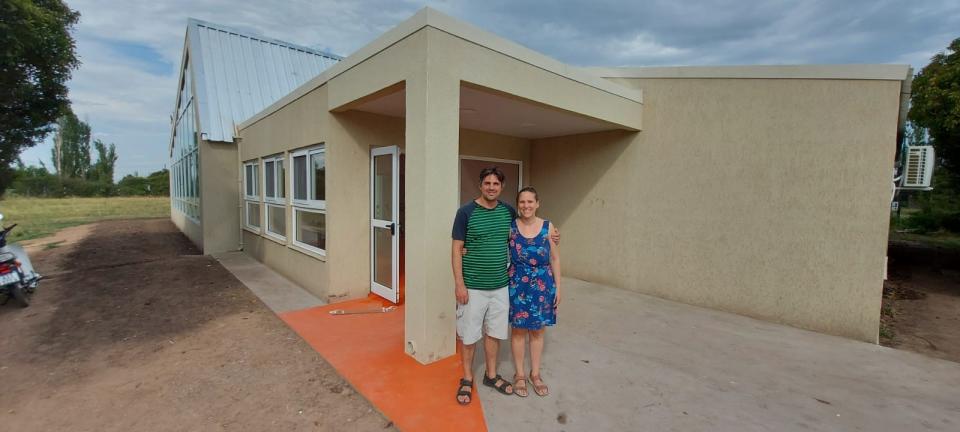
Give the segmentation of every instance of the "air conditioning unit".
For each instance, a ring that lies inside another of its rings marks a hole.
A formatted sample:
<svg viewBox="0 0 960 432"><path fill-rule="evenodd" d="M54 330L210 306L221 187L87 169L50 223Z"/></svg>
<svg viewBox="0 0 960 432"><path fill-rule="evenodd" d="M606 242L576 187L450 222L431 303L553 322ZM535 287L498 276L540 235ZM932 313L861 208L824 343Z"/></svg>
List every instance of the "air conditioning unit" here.
<svg viewBox="0 0 960 432"><path fill-rule="evenodd" d="M911 189L932 190L931 185L935 159L933 146L908 146L906 149L904 170L902 180L901 188L906 189Z"/></svg>

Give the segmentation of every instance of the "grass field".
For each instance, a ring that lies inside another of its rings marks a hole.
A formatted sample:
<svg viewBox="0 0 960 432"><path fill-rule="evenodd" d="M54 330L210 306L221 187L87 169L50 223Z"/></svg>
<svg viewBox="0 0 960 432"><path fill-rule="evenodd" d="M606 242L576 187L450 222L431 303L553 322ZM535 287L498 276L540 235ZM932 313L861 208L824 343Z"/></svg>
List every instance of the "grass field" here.
<svg viewBox="0 0 960 432"><path fill-rule="evenodd" d="M102 220L140 218L170 217L169 197L123 197L101 198L26 198L14 197L0 200L0 213L4 215L3 225L19 224L11 234L10 241L27 240L47 236L60 229Z"/></svg>
<svg viewBox="0 0 960 432"><path fill-rule="evenodd" d="M927 246L944 248L949 249L960 249L960 235L945 232L939 233L921 234L911 233L891 232L889 238L892 241L912 242L922 244Z"/></svg>

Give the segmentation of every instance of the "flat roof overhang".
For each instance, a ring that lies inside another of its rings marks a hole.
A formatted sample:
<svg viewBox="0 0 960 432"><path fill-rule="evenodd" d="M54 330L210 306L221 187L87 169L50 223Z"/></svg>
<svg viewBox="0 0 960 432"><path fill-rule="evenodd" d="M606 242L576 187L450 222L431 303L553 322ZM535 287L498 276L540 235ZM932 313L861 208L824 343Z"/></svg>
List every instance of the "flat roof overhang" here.
<svg viewBox="0 0 960 432"><path fill-rule="evenodd" d="M643 102L642 91L626 87L558 61L429 8L424 8L417 14L238 126L238 130L244 129L341 75L355 77L368 75L369 61L395 48L404 41L421 32L432 36L431 52L424 60L458 72L462 84L461 97L461 127L523 137L558 136L609 130L641 131ZM361 78L366 84L348 87L334 86L329 97L329 110L336 112L359 110L397 117L405 116L401 102L405 95L402 83L390 85L383 81L397 75L394 71L379 69L382 74L378 79L369 80ZM448 45L459 43L488 59L496 56L496 61L489 63L474 57L459 57L456 49L436 56L433 47L442 43ZM522 83L513 81L512 73L523 70L529 79ZM526 120L512 125L508 113ZM465 67L468 63L495 66L475 68Z"/></svg>
<svg viewBox="0 0 960 432"><path fill-rule="evenodd" d="M630 130L635 131L639 129L598 119L585 114L562 109L500 91L466 82L461 82L459 119L461 128L529 139L537 139L614 130ZM406 117L406 91L404 85L397 85L343 108L393 117L402 118Z"/></svg>

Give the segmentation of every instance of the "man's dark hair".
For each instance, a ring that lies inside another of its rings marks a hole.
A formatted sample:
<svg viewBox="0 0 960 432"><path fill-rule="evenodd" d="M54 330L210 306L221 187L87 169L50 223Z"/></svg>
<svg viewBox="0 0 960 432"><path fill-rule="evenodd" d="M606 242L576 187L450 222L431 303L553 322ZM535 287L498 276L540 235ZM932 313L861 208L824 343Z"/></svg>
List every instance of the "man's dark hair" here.
<svg viewBox="0 0 960 432"><path fill-rule="evenodd" d="M484 168L480 173L479 179L479 183L482 184L485 178L490 175L495 175L502 185L505 179L505 176L501 170L498 167L494 166L492 167Z"/></svg>

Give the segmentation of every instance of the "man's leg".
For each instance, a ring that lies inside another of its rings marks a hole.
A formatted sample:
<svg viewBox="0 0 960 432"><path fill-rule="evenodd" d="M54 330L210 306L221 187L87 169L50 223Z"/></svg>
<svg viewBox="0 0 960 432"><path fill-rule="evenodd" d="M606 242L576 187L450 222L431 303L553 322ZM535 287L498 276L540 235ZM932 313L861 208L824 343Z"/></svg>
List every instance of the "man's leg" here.
<svg viewBox="0 0 960 432"><path fill-rule="evenodd" d="M494 378L497 374L497 360L500 340L485 334L484 339L485 356L486 366L486 376L489 378Z"/></svg>
<svg viewBox="0 0 960 432"><path fill-rule="evenodd" d="M463 372L463 378L472 381L473 379L473 371L472 371L474 355L475 353L476 343L468 345L462 343L461 356Z"/></svg>
<svg viewBox="0 0 960 432"><path fill-rule="evenodd" d="M492 379L497 377L498 355L500 342L509 338L509 297L508 288L505 287L486 293L490 302L486 311L485 322L486 331L484 337L485 359L485 377ZM506 394L513 394L513 385L505 381L499 385Z"/></svg>
<svg viewBox="0 0 960 432"><path fill-rule="evenodd" d="M471 293L468 303L457 306L457 333L461 342L461 355L463 374L463 378L472 382L474 379L473 368L473 362L476 345L479 340L482 336L483 312L485 309L485 304L480 296ZM458 395L457 400L462 404L467 402L472 397ZM458 391L465 391L464 386L459 386Z"/></svg>
<svg viewBox="0 0 960 432"><path fill-rule="evenodd" d="M472 368L476 345L476 343L468 345L462 343L461 350L461 356L463 372L463 379L473 382L474 381ZM458 403L465 404L472 400L472 395L457 395ZM464 386L458 387L458 392L464 390Z"/></svg>

